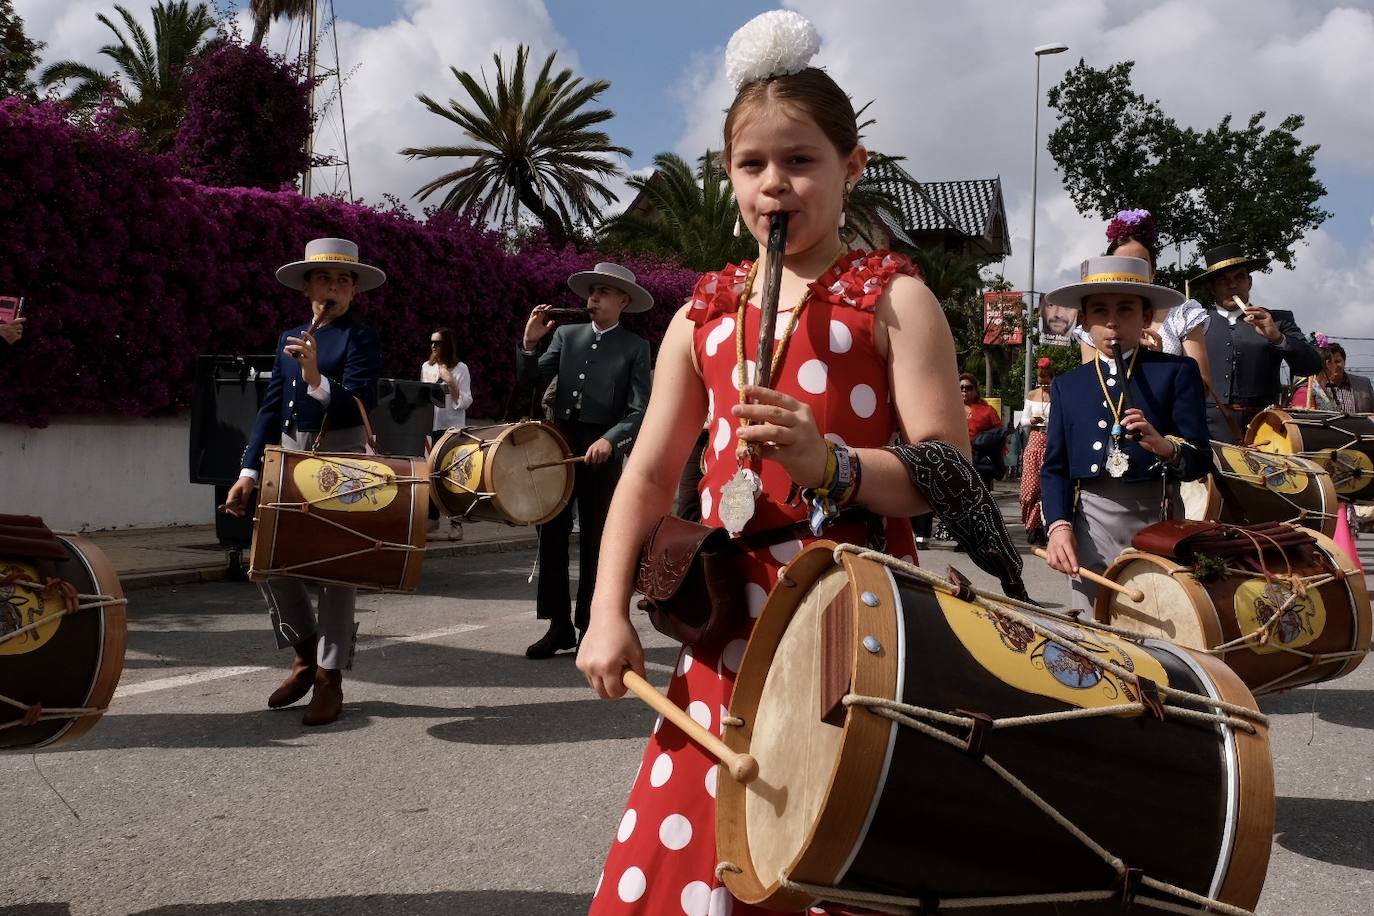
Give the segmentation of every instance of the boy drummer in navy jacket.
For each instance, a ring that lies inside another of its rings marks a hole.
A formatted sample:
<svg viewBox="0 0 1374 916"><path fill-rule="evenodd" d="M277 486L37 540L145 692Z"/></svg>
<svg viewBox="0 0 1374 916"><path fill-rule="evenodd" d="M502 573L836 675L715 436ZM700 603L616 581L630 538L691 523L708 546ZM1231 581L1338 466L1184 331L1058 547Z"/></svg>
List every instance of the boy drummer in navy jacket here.
<svg viewBox="0 0 1374 916"><path fill-rule="evenodd" d="M1084 261L1081 282L1054 291L1046 298L1059 304L1079 307L1080 320L1099 353L1098 358L1062 375L1053 384L1046 456L1041 474L1043 511L1048 534L1049 565L1074 577L1080 567L1102 573L1142 527L1160 520L1166 498L1175 517L1182 517L1177 481L1198 479L1210 472L1212 461L1201 376L1193 359L1151 351L1139 345L1143 329L1149 326L1156 309L1164 310L1183 301L1181 293L1150 283L1148 263L1138 258L1105 256ZM1098 587L1076 577L1072 583L1072 607L1090 610Z"/></svg>

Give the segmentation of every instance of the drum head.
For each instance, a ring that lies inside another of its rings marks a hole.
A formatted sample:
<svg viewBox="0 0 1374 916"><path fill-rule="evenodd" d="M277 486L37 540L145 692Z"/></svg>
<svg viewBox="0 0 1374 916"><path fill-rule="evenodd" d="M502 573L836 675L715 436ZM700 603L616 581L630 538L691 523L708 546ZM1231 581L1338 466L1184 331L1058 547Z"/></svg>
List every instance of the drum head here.
<svg viewBox="0 0 1374 916"><path fill-rule="evenodd" d="M779 644L760 695L751 747L769 786L787 787L787 791L749 791L745 803L745 820L754 867L760 875L779 875L788 870L808 841L827 792L842 741L843 729L823 722L819 715L796 715L797 704L817 703L820 683L822 615L831 601L849 586L849 576L839 567L824 574L800 603Z"/></svg>
<svg viewBox="0 0 1374 916"><path fill-rule="evenodd" d="M1292 454L1303 451L1301 434L1297 429L1288 412L1272 408L1257 414L1246 431L1246 444L1261 451L1279 454Z"/></svg>
<svg viewBox="0 0 1374 916"><path fill-rule="evenodd" d="M1106 577L1115 582L1138 589L1144 594L1144 601L1136 602L1116 590L1100 589L1095 605L1095 616L1098 621L1145 637L1160 638L1191 648L1204 650L1223 642L1220 626L1210 597L1192 578L1187 569L1166 558L1144 553L1127 553L1107 568Z"/></svg>
<svg viewBox="0 0 1374 916"><path fill-rule="evenodd" d="M570 456L566 442L556 430L542 422L516 423L499 436L488 458L487 479L496 505L514 524L542 524L556 517L567 504L572 492L575 471L573 465L556 465L530 470L531 466L564 460Z"/></svg>

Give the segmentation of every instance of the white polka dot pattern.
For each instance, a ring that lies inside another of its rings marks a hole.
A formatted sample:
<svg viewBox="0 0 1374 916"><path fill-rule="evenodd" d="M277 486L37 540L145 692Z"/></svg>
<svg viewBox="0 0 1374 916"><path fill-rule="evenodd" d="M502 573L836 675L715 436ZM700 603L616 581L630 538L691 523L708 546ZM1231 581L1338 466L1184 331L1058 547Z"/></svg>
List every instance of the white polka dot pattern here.
<svg viewBox="0 0 1374 916"><path fill-rule="evenodd" d="M800 540L794 539L769 546L769 552L778 562L787 563L800 552L802 546Z"/></svg>
<svg viewBox="0 0 1374 916"><path fill-rule="evenodd" d="M753 360L746 360L746 372L749 383L752 383L757 377L757 363ZM736 363L732 370L731 376L733 384L736 390L741 389L741 384L738 364Z"/></svg>
<svg viewBox="0 0 1374 916"><path fill-rule="evenodd" d="M687 712L692 719L704 728L709 730L711 726L711 716L710 707L702 701L695 701L688 705Z"/></svg>
<svg viewBox="0 0 1374 916"><path fill-rule="evenodd" d="M667 753L660 753L651 767L650 778L650 784L657 789L668 782L671 777L673 769L673 761Z"/></svg>
<svg viewBox="0 0 1374 916"><path fill-rule="evenodd" d="M823 394L827 389L828 368L825 363L817 359L811 359L803 363L798 371L798 383L803 390L812 394Z"/></svg>
<svg viewBox="0 0 1374 916"><path fill-rule="evenodd" d="M732 899L726 887L718 887L712 891L707 916L731 916L733 906Z"/></svg>
<svg viewBox="0 0 1374 916"><path fill-rule="evenodd" d="M853 388L850 395L850 404L855 413L862 418L869 418L874 414L877 404L876 393L870 385L860 383Z"/></svg>
<svg viewBox="0 0 1374 916"><path fill-rule="evenodd" d="M745 586L746 600L751 618L757 618L762 610L767 597L767 591L761 586L755 583L751 582Z"/></svg>
<svg viewBox="0 0 1374 916"><path fill-rule="evenodd" d="M680 901L682 911L685 916L710 916L711 888L705 881L693 881L686 885L682 891Z"/></svg>
<svg viewBox="0 0 1374 916"><path fill-rule="evenodd" d="M617 831L617 841L624 842L630 838L635 828L637 821L637 811L633 808L627 808L623 815Z"/></svg>
<svg viewBox="0 0 1374 916"><path fill-rule="evenodd" d="M618 883L618 894L621 900L626 903L633 903L639 900L644 894L647 887L646 875L640 868L632 866L622 874Z"/></svg>
<svg viewBox="0 0 1374 916"><path fill-rule="evenodd" d="M735 322L733 318L727 316L707 334L705 342L705 352L708 357L715 357L722 343L732 339L735 326Z"/></svg>
<svg viewBox="0 0 1374 916"><path fill-rule="evenodd" d="M732 434L732 426L727 418L722 417L718 419L713 439L712 446L716 454L720 455L726 447L731 442Z"/></svg>
<svg viewBox="0 0 1374 916"><path fill-rule="evenodd" d="M674 851L683 849L690 843L693 832L691 823L686 817L680 814L674 813L665 818L662 822L659 829L660 840L665 847Z"/></svg>
<svg viewBox="0 0 1374 916"><path fill-rule="evenodd" d="M690 646L684 646L680 654L676 670L676 674L680 677L686 674L691 668L695 660Z"/></svg>
<svg viewBox="0 0 1374 916"><path fill-rule="evenodd" d="M747 643L745 639L735 639L728 643L722 651L722 661L725 667L734 672L738 672L745 650Z"/></svg>
<svg viewBox="0 0 1374 916"><path fill-rule="evenodd" d="M701 492L700 497L702 520L704 524L709 521L714 507L713 496L710 490L706 489Z"/></svg>
<svg viewBox="0 0 1374 916"><path fill-rule="evenodd" d="M708 770L705 779L705 788L710 797L714 799L717 795L717 790L719 770L719 766L711 766Z"/></svg>
<svg viewBox="0 0 1374 916"><path fill-rule="evenodd" d="M853 342L853 335L849 328L842 322L832 319L829 323L829 346L832 353L837 354L847 353L851 349Z"/></svg>

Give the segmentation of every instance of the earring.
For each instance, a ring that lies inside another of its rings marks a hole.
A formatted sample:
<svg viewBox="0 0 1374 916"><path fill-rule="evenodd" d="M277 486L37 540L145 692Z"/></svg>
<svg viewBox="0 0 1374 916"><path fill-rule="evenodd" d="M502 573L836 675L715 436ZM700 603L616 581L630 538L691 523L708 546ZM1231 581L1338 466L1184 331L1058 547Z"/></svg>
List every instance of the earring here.
<svg viewBox="0 0 1374 916"><path fill-rule="evenodd" d="M741 218L738 213L733 228L733 236L738 239L742 234Z"/></svg>

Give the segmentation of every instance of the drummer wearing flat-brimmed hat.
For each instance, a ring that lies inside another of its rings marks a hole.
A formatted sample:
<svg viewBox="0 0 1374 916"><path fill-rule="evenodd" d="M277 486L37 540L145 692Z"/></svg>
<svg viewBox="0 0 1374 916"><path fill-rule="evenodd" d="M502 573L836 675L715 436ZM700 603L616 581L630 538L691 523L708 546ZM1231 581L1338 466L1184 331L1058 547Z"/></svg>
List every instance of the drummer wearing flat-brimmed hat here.
<svg viewBox="0 0 1374 916"><path fill-rule="evenodd" d="M537 617L550 621L548 633L525 650L530 659L548 658L562 650L575 648L588 623L602 531L622 463L637 436L649 397L650 353L648 342L620 325L621 314L647 311L654 300L625 266L603 262L571 276L566 283L584 302L590 322L556 326L547 304L532 310L517 355L518 381L522 387L535 386L541 391L557 379L552 421L584 462L576 466L573 498L559 516L540 527ZM575 504L579 529L579 582L574 613L570 617L569 542ZM536 352L547 337L547 349Z"/></svg>
<svg viewBox="0 0 1374 916"><path fill-rule="evenodd" d="M1199 479L1210 470L1212 457L1206 425L1201 374L1194 359L1153 351L1140 344L1156 310L1164 311L1184 301L1181 293L1152 283L1149 262L1136 257L1100 256L1083 261L1081 281L1053 291L1046 300L1075 308L1098 356L1053 381L1045 455L1041 473L1041 496L1050 565L1072 576L1081 568L1101 574L1129 543L1137 530L1161 519L1161 493L1166 493L1175 518L1183 516L1177 481ZM1091 610L1097 589L1092 583L1075 578L1070 596L1073 608Z"/></svg>
<svg viewBox="0 0 1374 916"><path fill-rule="evenodd" d="M245 511L261 470L264 451L269 444L302 451L318 444L327 451L364 451L365 437L358 401L368 410L375 406L382 360L378 333L349 311L356 294L382 285L387 278L381 270L361 261L356 243L339 238L321 238L308 242L302 259L284 265L275 272L280 283L302 292L311 305L312 319L280 334L273 371L242 459L240 477L229 493L225 510L239 516ZM280 648L293 647L295 655L289 676L268 699L269 708L285 707L313 693L302 724L319 726L336 720L342 709L342 670L351 666L356 591L352 586L321 585L316 615L301 579L270 578L261 584ZM320 432L327 417L329 426L322 438Z"/></svg>
<svg viewBox="0 0 1374 916"><path fill-rule="evenodd" d="M1280 401L1280 364L1286 362L1294 376L1317 374L1323 370L1323 357L1307 340L1290 311L1270 310L1251 300L1252 271L1266 268L1269 258L1249 256L1240 244L1230 243L1208 250L1205 255L1206 270L1192 279L1191 283L1209 288L1215 300L1215 313L1206 330L1205 341L1210 364L1211 386L1217 400L1208 404L1208 424L1214 439L1237 444L1256 413Z"/></svg>

